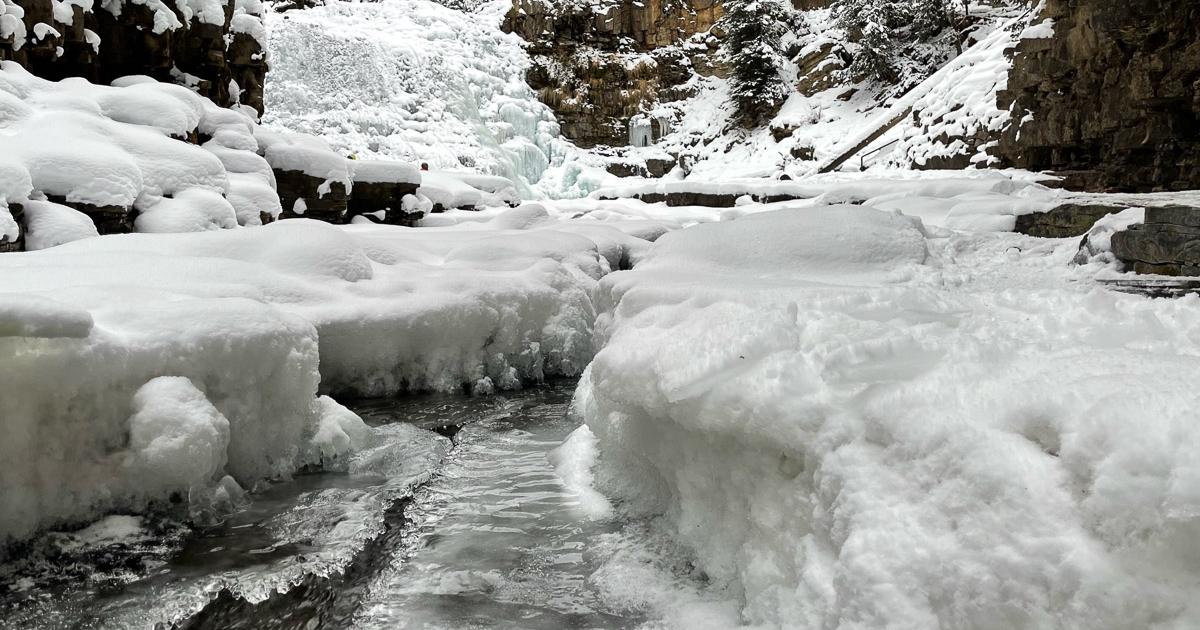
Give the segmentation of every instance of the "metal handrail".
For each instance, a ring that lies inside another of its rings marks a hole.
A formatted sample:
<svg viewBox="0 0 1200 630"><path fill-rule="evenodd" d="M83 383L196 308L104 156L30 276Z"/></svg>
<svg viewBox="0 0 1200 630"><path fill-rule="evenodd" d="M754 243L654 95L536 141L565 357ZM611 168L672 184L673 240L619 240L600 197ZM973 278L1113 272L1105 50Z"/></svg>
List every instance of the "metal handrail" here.
<svg viewBox="0 0 1200 630"><path fill-rule="evenodd" d="M899 143L901 139L896 139L860 156L860 172L866 169L866 161L870 156L875 155L890 147Z"/></svg>

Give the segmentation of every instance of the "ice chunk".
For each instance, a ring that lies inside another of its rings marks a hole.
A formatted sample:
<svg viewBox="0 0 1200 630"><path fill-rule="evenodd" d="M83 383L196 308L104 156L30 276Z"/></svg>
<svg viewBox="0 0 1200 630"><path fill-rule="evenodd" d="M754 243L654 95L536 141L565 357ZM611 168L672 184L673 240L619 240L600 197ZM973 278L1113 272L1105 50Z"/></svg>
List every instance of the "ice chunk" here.
<svg viewBox="0 0 1200 630"><path fill-rule="evenodd" d="M178 492L215 483L223 474L230 437L229 422L188 378L163 376L152 379L138 389L133 398L134 412L129 421L129 446L132 456L129 466L144 480L139 489L149 498L162 498L171 492Z"/></svg>

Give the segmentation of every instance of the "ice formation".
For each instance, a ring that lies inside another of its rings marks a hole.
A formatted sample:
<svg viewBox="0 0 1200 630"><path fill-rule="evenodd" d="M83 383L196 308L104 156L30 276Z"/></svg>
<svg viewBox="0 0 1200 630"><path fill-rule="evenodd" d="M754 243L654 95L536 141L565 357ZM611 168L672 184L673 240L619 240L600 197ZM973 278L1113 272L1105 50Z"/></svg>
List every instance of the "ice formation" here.
<svg viewBox="0 0 1200 630"><path fill-rule="evenodd" d="M499 23L508 3L498 0L468 14L427 0L394 0L376 3L333 0L307 10L291 11L271 24L270 47L274 54L266 88L268 126L322 135L339 151L363 157L394 159L444 170L474 170L511 179L526 196L548 167L570 148L561 138L552 113L525 83L524 73L529 61L519 37L501 32Z"/></svg>

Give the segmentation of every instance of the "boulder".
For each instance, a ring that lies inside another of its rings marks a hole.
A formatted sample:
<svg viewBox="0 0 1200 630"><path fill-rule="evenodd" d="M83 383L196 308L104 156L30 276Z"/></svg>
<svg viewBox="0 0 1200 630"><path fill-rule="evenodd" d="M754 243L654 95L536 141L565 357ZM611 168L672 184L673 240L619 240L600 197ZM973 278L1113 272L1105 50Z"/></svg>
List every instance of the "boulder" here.
<svg viewBox="0 0 1200 630"><path fill-rule="evenodd" d="M340 181L330 181L295 170L274 169L278 192L283 210L280 218L308 218L336 224L345 223L347 219L348 197L346 186Z"/></svg>
<svg viewBox="0 0 1200 630"><path fill-rule="evenodd" d="M347 222L355 216L362 216L375 223L415 227L425 213L419 211L405 212L403 199L407 195L416 195L418 184L399 182L371 182L355 180L348 200L347 213Z"/></svg>
<svg viewBox="0 0 1200 630"><path fill-rule="evenodd" d="M1147 207L1145 223L1114 234L1112 238L1112 252L1134 272L1176 276L1200 276L1200 208L1181 206Z"/></svg>

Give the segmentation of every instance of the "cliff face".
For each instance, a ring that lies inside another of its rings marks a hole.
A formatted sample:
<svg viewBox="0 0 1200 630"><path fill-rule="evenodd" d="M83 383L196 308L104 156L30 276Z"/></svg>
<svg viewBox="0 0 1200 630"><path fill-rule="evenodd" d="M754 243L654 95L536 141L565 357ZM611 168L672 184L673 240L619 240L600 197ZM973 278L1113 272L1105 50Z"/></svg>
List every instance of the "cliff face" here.
<svg viewBox="0 0 1200 630"><path fill-rule="evenodd" d="M158 80L186 84L223 107L241 103L263 113L263 83L267 68L260 4L244 0L203 4L168 0L139 3L115 1L97 5L49 0L3 0L0 7L0 60L14 60L38 76L54 80L74 76L105 84L126 75L148 75Z"/></svg>
<svg viewBox="0 0 1200 630"><path fill-rule="evenodd" d="M531 44L529 50L533 63L526 80L556 113L564 135L583 147L601 144L620 146L630 143L630 119L651 109L656 102L678 100L688 95L687 83L696 73L704 76L723 72L715 58L719 41L708 33L723 13L719 0L647 0L643 2L624 1L596 4L554 2L545 0L517 0L503 22L505 31L516 33Z"/></svg>
<svg viewBox="0 0 1200 630"><path fill-rule="evenodd" d="M1006 91L999 93L999 108L1012 111L1013 123L1001 138L996 154L1009 165L1036 170L1050 170L1066 176L1066 187L1093 190L1144 191L1194 189L1200 187L1200 5L1193 0L1047 0L1043 17L1054 19L1054 34L1051 38L1025 39L1019 44Z"/></svg>

